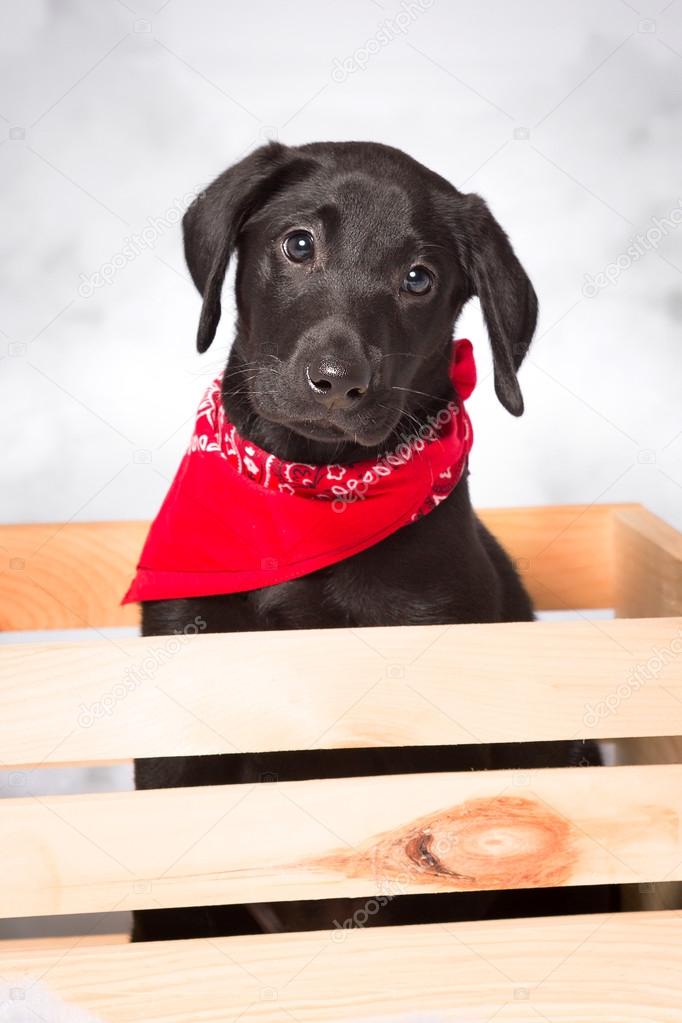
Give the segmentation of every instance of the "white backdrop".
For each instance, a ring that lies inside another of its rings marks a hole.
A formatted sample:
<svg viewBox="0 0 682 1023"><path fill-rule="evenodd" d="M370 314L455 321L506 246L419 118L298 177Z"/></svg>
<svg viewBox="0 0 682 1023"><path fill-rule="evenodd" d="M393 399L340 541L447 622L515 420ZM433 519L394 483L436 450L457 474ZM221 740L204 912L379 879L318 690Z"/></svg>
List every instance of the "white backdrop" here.
<svg viewBox="0 0 682 1023"><path fill-rule="evenodd" d="M1 7L0 192L2 203L0 306L0 398L3 421L1 515L3 522L152 516L180 457L201 390L225 358L232 332L229 302L215 347L202 359L193 350L199 303L183 264L178 218L191 193L268 136L293 144L320 139L371 139L400 146L465 190L482 193L509 234L537 289L542 311L538 335L521 376L527 411L521 421L510 418L494 400L486 337L475 302L468 308L459 330L476 344L482 383L469 404L477 436L472 459L472 492L479 506L639 500L682 528L681 324L682 320L682 1L616 0L448 2L444 0L252 0L247 4L209 0L52 0L26 0Z"/></svg>

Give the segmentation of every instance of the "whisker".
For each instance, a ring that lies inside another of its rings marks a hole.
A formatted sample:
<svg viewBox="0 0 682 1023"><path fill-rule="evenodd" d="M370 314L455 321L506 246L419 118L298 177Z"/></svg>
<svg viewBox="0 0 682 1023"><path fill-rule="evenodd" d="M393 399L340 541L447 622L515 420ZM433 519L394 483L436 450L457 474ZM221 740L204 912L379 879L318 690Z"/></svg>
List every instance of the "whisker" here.
<svg viewBox="0 0 682 1023"><path fill-rule="evenodd" d="M380 361L386 358L396 356L405 356L414 358L418 358L421 356L417 353L411 352L388 352L381 356L380 357Z"/></svg>
<svg viewBox="0 0 682 1023"><path fill-rule="evenodd" d="M233 376L242 375L249 372L253 373L257 373L260 368L254 364L249 366L232 369L227 370L225 375L228 377ZM268 369L271 367L262 367Z"/></svg>
<svg viewBox="0 0 682 1023"><path fill-rule="evenodd" d="M446 400L441 396L409 388L397 386L392 386L390 390L395 390L402 391L423 396L437 400Z"/></svg>

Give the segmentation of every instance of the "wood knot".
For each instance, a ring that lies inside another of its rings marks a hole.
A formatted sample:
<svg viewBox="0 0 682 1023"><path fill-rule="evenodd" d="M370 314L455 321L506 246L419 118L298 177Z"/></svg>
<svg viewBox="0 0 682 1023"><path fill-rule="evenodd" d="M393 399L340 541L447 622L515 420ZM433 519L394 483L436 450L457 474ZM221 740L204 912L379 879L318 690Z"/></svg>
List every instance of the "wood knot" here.
<svg viewBox="0 0 682 1023"><path fill-rule="evenodd" d="M474 799L413 822L397 830L379 835L364 847L349 854L347 849L318 861L318 865L338 870L350 877L372 876L378 884L396 882L406 886L437 883L438 887L458 890L539 887L565 884L570 877L578 856L574 830L569 822L542 803L523 797L500 796L491 798Z"/></svg>

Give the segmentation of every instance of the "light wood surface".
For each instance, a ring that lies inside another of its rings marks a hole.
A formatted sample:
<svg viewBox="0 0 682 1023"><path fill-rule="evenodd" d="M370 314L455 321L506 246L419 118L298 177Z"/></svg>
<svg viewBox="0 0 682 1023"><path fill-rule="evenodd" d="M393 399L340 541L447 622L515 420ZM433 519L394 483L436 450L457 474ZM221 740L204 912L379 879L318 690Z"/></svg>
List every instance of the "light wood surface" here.
<svg viewBox="0 0 682 1023"><path fill-rule="evenodd" d="M614 605L613 554L613 512L621 508L641 507L637 505L594 504L590 505L561 505L479 511L480 517L511 555L538 610L608 608Z"/></svg>
<svg viewBox="0 0 682 1023"><path fill-rule="evenodd" d="M0 843L1 912L5 917L257 901L355 897L423 892L682 880L682 765L656 766L546 769L529 772L470 772L207 787L6 800L0 803Z"/></svg>
<svg viewBox="0 0 682 1023"><path fill-rule="evenodd" d="M3 765L107 763L143 756L286 749L682 735L682 618L682 594L682 537L640 506L567 506L481 512L483 520L511 553L539 609L615 607L618 614L647 620L333 631L263 635L207 636L0 647L0 759ZM682 765L423 775L18 799L0 801L0 917L283 899L364 897L371 917L378 899L411 892L682 880ZM29 1007L33 979L110 1023L209 1023L387 1019L428 1011L436 1020L580 1023L678 1023L682 1001L682 919L674 912L389 928L133 945L120 935L0 943L0 977L25 988ZM0 630L134 625L139 611L118 606L145 537L146 522L0 526Z"/></svg>
<svg viewBox="0 0 682 1023"><path fill-rule="evenodd" d="M679 615L682 611L682 534L643 507L617 509L614 514L614 565L615 611L618 616L624 617ZM656 756L659 762L682 763L682 729L674 727L669 737L658 740L656 744ZM625 752L616 744L616 761L625 754L631 761L647 762L653 756L651 739L644 739L630 744ZM626 906L651 907L656 905L656 892L626 890L623 900ZM670 898L680 904L682 886L676 885L669 893ZM682 641L677 648L682 651ZM678 690L676 696L682 698Z"/></svg>
<svg viewBox="0 0 682 1023"><path fill-rule="evenodd" d="M54 629L136 625L139 618L139 609L135 606L120 607L120 601L130 582L148 527L148 522L109 522L0 525L0 630Z"/></svg>
<svg viewBox="0 0 682 1023"><path fill-rule="evenodd" d="M39 978L63 999L96 1013L106 1023L222 1023L238 1020L242 1023L319 1023L323 1021L401 1021L428 1018L431 1023L539 1023L679 1023L682 1000L682 922L678 913L646 913L352 930L338 937L326 932L157 943L0 956L1 974Z"/></svg>
<svg viewBox="0 0 682 1023"><path fill-rule="evenodd" d="M615 610L620 617L629 618L638 617L673 616L682 614L682 534L643 507L618 510L614 515L615 565Z"/></svg>
<svg viewBox="0 0 682 1023"><path fill-rule="evenodd" d="M91 643L0 646L0 758L5 765L122 761L133 757L294 749L425 744L452 744L682 734L682 619L643 619L414 627L343 630L139 638Z"/></svg>
<svg viewBox="0 0 682 1023"><path fill-rule="evenodd" d="M11 956L21 953L53 950L64 954L94 946L105 946L109 947L113 945L128 944L131 938L128 933L119 932L107 934L64 935L24 938L0 938L0 974L2 970L2 962L8 962Z"/></svg>
<svg viewBox="0 0 682 1023"><path fill-rule="evenodd" d="M135 606L122 608L118 605L132 578L149 524L144 521L46 524L0 525L0 630L100 627L136 624L140 613ZM481 510L479 515L513 557L539 609L575 607L610 607L613 603L611 544L612 510L621 505L559 506L490 510Z"/></svg>

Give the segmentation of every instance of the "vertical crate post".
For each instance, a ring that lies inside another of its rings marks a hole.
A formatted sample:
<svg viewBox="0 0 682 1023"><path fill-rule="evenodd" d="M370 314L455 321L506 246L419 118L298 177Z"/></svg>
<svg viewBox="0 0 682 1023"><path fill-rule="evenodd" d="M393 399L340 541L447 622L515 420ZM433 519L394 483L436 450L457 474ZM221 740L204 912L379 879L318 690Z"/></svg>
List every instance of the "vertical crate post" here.
<svg viewBox="0 0 682 1023"><path fill-rule="evenodd" d="M673 617L682 615L682 535L667 523L642 506L613 509L614 612L618 618ZM621 763L651 763L654 756L659 762L678 763L682 760L682 738L674 736L630 741L625 751L616 743L616 762ZM653 888L623 895L624 908L658 910L665 908L658 892ZM679 882L673 889L673 900L680 889Z"/></svg>
<svg viewBox="0 0 682 1023"><path fill-rule="evenodd" d="M682 534L642 506L635 506L613 510L614 580L614 606L617 617L632 618L682 616Z"/></svg>

